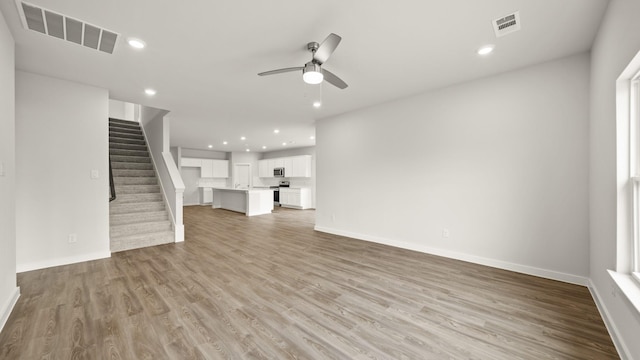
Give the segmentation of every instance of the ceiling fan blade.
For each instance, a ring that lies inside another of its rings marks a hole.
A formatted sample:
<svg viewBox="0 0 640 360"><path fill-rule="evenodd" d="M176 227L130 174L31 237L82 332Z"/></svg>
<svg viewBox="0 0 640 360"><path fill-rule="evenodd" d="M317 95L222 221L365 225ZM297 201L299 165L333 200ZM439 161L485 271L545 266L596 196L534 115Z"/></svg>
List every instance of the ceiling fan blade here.
<svg viewBox="0 0 640 360"><path fill-rule="evenodd" d="M344 89L348 87L348 86L344 81L328 70L322 69L323 74L324 76L324 80L325 80L331 84L341 89Z"/></svg>
<svg viewBox="0 0 640 360"><path fill-rule="evenodd" d="M274 70L258 73L259 76L264 76L277 74L296 71L300 71L304 68L302 67L292 67L290 68L286 68Z"/></svg>
<svg viewBox="0 0 640 360"><path fill-rule="evenodd" d="M327 61L330 56L335 50L341 40L341 37L333 33L331 33L319 46L314 54L313 59L316 63L321 64Z"/></svg>

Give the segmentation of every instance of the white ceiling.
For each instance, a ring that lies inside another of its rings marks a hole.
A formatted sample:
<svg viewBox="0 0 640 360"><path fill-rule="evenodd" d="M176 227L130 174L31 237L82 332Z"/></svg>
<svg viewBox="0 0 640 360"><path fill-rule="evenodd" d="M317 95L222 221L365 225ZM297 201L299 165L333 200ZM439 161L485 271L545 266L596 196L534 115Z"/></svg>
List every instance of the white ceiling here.
<svg viewBox="0 0 640 360"><path fill-rule="evenodd" d="M22 28L15 1L2 0L0 8L16 40L16 65L18 69L75 81L109 89L110 98L171 110L171 145L205 150L209 144L219 151L266 151L283 149L283 142L295 142L287 147L313 146L314 123L324 118L375 104L589 50L607 5L608 0L405 0L383 1L361 0L333 0L313 1L291 0L264 1L258 0L224 1L199 0L181 1L155 0L31 0L27 2L121 33L113 56ZM265 77L256 76L258 72L302 65L311 59L305 45L311 41L321 42L332 31L344 39L324 66L350 84L346 90L340 90L326 83L316 86L303 84L301 73L289 73ZM491 21L519 10L522 30L500 38L495 38ZM137 51L126 44L128 36L143 39L148 47ZM487 57L477 56L476 49L488 43L497 45L495 52ZM316 110L310 104L320 95L324 106ZM146 86L156 89L158 94L149 98L143 91Z"/></svg>

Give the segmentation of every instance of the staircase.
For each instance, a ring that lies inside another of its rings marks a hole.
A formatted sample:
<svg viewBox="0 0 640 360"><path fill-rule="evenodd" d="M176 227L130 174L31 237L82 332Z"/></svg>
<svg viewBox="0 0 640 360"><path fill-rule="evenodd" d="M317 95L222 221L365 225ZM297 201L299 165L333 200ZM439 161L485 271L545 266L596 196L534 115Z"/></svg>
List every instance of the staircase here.
<svg viewBox="0 0 640 360"><path fill-rule="evenodd" d="M114 252L175 242L174 232L166 210L164 201L153 165L151 161L145 139L138 123L134 122L109 118L109 149L114 182L115 186L116 199L110 203L110 250Z"/></svg>

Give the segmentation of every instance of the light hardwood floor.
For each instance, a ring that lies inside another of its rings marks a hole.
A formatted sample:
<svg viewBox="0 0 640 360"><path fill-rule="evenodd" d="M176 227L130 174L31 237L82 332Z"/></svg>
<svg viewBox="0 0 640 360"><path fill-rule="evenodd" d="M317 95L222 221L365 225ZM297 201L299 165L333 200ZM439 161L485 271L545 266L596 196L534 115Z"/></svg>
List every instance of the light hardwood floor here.
<svg viewBox="0 0 640 360"><path fill-rule="evenodd" d="M314 211L278 209L274 214L249 218L233 212L196 206L184 208L186 242L116 253L108 259L18 274L22 295L0 336L0 359L420 359L619 359L587 288L313 231Z"/></svg>

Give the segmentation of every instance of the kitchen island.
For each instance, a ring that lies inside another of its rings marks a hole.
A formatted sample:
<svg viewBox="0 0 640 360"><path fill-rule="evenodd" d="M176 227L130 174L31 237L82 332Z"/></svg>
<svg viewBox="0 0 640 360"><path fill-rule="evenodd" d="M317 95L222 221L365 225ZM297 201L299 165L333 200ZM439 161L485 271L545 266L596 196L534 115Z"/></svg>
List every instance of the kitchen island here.
<svg viewBox="0 0 640 360"><path fill-rule="evenodd" d="M253 216L267 214L271 213L274 206L273 189L240 189L221 187L210 187L213 193L212 208L220 208L243 213L247 216Z"/></svg>

